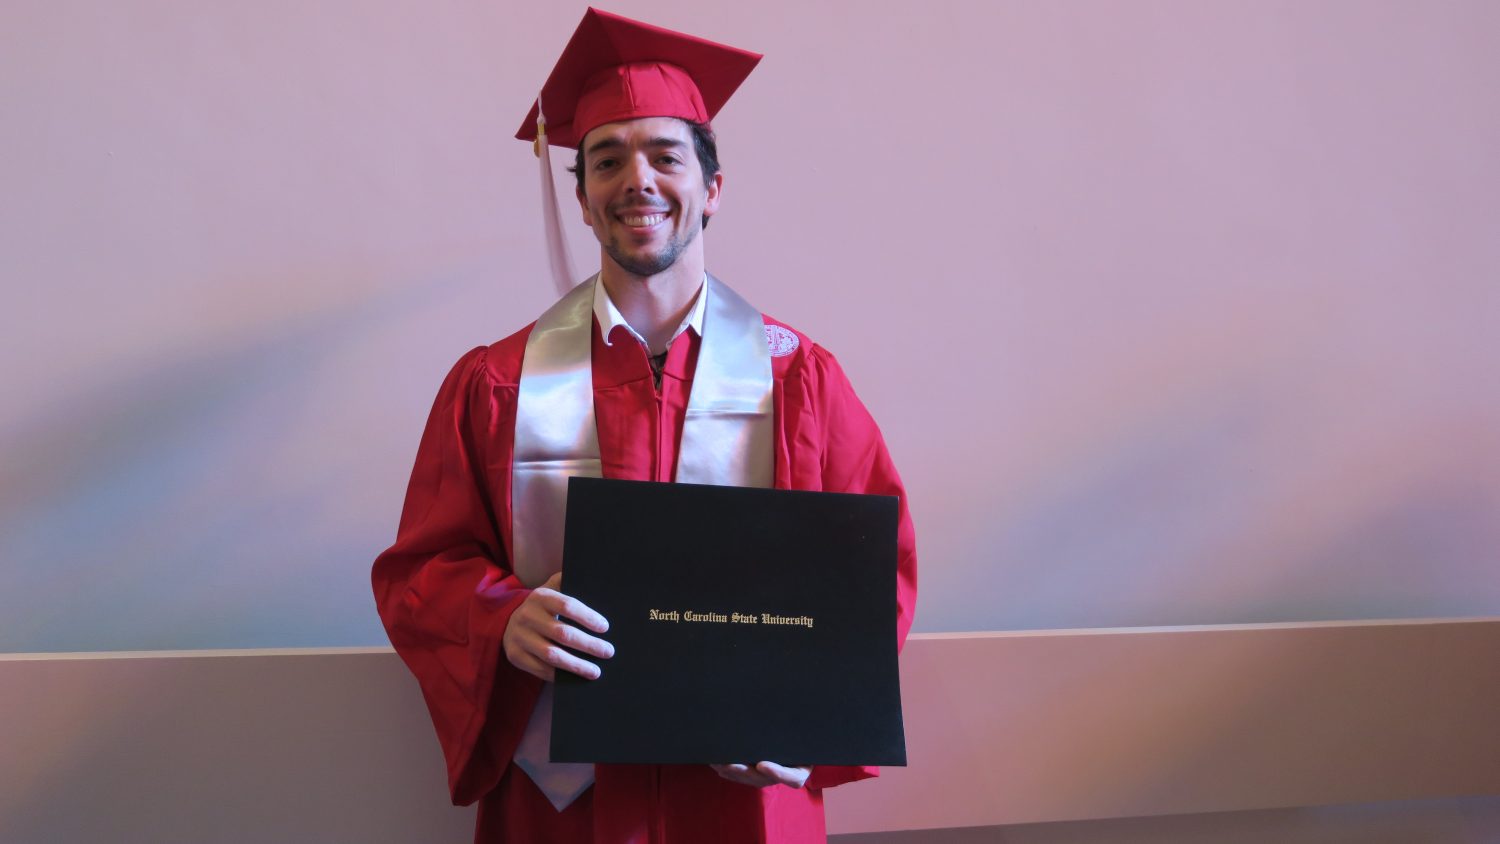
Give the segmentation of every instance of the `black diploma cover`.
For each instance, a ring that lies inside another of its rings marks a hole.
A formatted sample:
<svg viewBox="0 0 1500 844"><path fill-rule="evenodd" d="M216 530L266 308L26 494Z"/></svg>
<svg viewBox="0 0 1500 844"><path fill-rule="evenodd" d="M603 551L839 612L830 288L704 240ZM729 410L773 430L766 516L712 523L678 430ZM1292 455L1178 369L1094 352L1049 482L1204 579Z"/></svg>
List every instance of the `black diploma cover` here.
<svg viewBox="0 0 1500 844"><path fill-rule="evenodd" d="M606 616L616 656L600 661L602 677L589 681L559 670L556 683L550 757L557 762L652 763L750 763L767 760L787 765L902 765L906 762L896 651L896 545L898 502L896 497L576 478L569 481L562 590Z"/></svg>

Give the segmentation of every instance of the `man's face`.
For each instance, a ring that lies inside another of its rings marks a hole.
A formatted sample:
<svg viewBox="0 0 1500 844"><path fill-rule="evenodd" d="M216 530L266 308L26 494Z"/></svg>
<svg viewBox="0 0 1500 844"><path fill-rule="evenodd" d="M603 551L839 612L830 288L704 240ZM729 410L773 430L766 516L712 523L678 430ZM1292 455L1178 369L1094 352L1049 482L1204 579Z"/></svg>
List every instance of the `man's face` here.
<svg viewBox="0 0 1500 844"><path fill-rule="evenodd" d="M624 270L638 276L655 276L673 265L684 250L693 245L702 231L702 218L717 211L722 176L718 174L706 182L695 154L691 130L686 122L673 118L645 118L602 125L584 137L584 189L578 195L585 222L592 227L605 252Z"/></svg>

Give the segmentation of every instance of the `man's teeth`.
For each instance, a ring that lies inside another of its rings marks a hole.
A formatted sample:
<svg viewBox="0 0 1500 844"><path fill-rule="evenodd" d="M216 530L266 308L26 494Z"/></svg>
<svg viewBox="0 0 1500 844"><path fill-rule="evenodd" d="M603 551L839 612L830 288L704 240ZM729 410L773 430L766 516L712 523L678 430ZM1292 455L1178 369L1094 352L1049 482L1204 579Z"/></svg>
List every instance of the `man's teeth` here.
<svg viewBox="0 0 1500 844"><path fill-rule="evenodd" d="M666 218L666 214L661 213L642 216L638 215L622 215L621 220L628 225L633 226L653 226L661 222Z"/></svg>

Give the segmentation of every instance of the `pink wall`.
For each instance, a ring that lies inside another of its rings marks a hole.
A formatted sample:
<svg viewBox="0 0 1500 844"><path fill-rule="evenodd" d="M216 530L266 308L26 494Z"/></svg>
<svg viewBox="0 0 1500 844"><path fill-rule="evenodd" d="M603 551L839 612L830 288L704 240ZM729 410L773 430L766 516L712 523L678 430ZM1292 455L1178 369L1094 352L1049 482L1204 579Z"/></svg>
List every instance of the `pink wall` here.
<svg viewBox="0 0 1500 844"><path fill-rule="evenodd" d="M883 426L911 488L925 563L917 629L944 630L1495 614L1500 608L1500 197L1499 7L1490 2L1113 2L859 4L651 1L607 8L763 51L768 57L718 122L727 177L723 213L708 235L710 266L758 303L836 350ZM510 136L583 8L567 4L440 2L65 4L11 0L0 26L0 279L0 396L0 650L364 644L382 642L364 583L370 558L391 538L417 436L439 379L459 353L519 328L548 303L531 154ZM579 266L593 262L582 225L572 232Z"/></svg>

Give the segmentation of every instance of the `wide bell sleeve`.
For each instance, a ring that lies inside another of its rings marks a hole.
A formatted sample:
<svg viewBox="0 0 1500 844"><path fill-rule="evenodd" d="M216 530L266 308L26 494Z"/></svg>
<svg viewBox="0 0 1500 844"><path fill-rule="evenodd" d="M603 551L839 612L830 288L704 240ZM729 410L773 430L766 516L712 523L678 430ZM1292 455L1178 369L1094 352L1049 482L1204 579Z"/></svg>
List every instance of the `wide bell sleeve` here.
<svg viewBox="0 0 1500 844"><path fill-rule="evenodd" d="M818 414L822 436L822 487L824 491L898 496L899 516L897 543L897 649L902 647L911 626L916 603L917 567L915 535L906 493L876 422L858 397L840 365L831 353L816 345L811 349L809 386L816 385L816 396L809 397ZM805 786L820 789L879 775L877 766L815 766Z"/></svg>
<svg viewBox="0 0 1500 844"><path fill-rule="evenodd" d="M497 518L508 518L508 500L498 512L487 481L489 460L507 468L514 415L514 385L496 385L486 369L486 347L479 347L460 358L441 386L421 439L395 542L373 563L372 582L378 611L394 648L419 682L446 760L451 797L455 804L468 805L495 787L509 763L542 685L540 680L510 665L500 643L510 617L530 593L512 573Z"/></svg>

